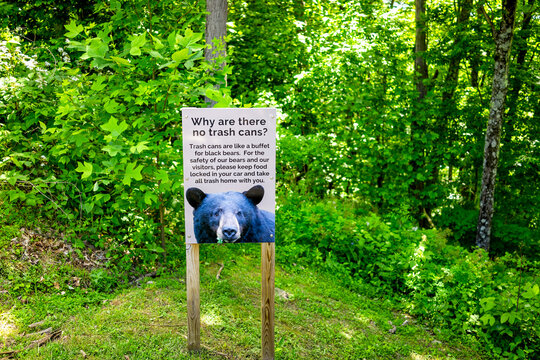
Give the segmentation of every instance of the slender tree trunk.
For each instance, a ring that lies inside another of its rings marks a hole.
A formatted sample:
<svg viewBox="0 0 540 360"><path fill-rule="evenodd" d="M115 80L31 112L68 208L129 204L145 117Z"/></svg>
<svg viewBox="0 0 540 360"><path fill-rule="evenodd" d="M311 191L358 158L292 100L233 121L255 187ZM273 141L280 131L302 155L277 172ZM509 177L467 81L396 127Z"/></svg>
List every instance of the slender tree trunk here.
<svg viewBox="0 0 540 360"><path fill-rule="evenodd" d="M427 87L425 82L428 78L428 67L424 55L427 50L425 0L415 0L415 17L416 27L415 50L415 64L414 62L416 88L418 96L417 100L413 106L413 120L411 123L411 141L413 149L413 157L411 161L412 170L414 175L414 180L410 187L410 189L417 202L414 212L420 226L424 228L426 224L424 217L425 211L423 201L423 193L425 185L424 181L418 180L416 175L424 167L425 157L425 147L421 140L417 139L418 135L424 132L426 127L422 112L422 106L427 93Z"/></svg>
<svg viewBox="0 0 540 360"><path fill-rule="evenodd" d="M525 60L528 50L527 43L532 32L530 28L533 17L535 0L529 0L528 2L529 12L525 13L522 25L520 30L516 35L516 46L521 45L517 54L515 75L510 80L511 87L508 96L508 119L504 129L504 139L503 143L510 143L514 130L519 98L520 93L523 86L524 78L523 74L525 70Z"/></svg>
<svg viewBox="0 0 540 360"><path fill-rule="evenodd" d="M505 108L505 101L508 88L508 70L509 60L514 32L514 28L517 0L503 0L503 16L498 33L493 30L495 39L495 61L492 88L490 111L485 140L484 157L480 203L480 212L477 227L476 242L477 246L488 251L490 247L490 238L492 226L492 220L494 209L494 196L495 184L499 155L503 115Z"/></svg>
<svg viewBox="0 0 540 360"><path fill-rule="evenodd" d="M228 14L228 5L227 0L206 0L206 9L208 13L206 19L205 40L208 46L205 50L205 60L210 63L215 62L219 58L225 58L226 54L226 45L225 41L226 31L226 26ZM217 103L214 101L205 97L205 101L207 102L209 107L213 107ZM224 61L219 65L223 69L226 64Z"/></svg>
<svg viewBox="0 0 540 360"><path fill-rule="evenodd" d="M415 0L415 16L416 26L415 49L416 58L415 56L416 85L418 96L418 100L422 101L427 96L427 88L425 84L425 80L428 79L428 67L423 54L427 51L426 28L426 20L425 0Z"/></svg>
<svg viewBox="0 0 540 360"><path fill-rule="evenodd" d="M436 126L439 138L447 149L452 149L456 143L454 140L456 139L454 123L457 123L456 116L457 105L454 96L459 80L461 60L467 55L468 50L464 47L463 43L466 43L466 31L468 24L472 7L472 0L460 0L458 3L459 8L456 17L456 30L453 42L453 50L449 58L448 71L444 80L442 92L442 103L440 109L440 116ZM454 156L452 151L450 151L448 165L448 182L452 182L453 165L457 162L457 158ZM439 152L436 158L432 159L436 164L443 164L445 161ZM434 183L438 179L434 177L432 180Z"/></svg>
<svg viewBox="0 0 540 360"><path fill-rule="evenodd" d="M448 72L445 78L443 94L442 98L444 103L446 103L452 99L458 84L459 76L460 63L467 51L462 50L451 55L449 63ZM469 20L472 7L472 0L463 0L459 3L460 9L457 18L457 29L453 44L454 49L461 46L462 39L466 24Z"/></svg>

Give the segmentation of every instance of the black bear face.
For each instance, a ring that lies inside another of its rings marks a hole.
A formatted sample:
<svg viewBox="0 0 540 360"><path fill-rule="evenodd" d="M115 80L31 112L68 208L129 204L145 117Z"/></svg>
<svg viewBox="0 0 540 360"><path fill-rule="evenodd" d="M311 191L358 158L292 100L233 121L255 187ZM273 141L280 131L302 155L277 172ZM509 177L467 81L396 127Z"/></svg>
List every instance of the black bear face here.
<svg viewBox="0 0 540 360"><path fill-rule="evenodd" d="M213 194L207 194L197 188L189 188L186 193L186 198L189 203L194 209L194 226L196 239L199 243L210 242L222 242L233 243L238 241L249 242L254 241L251 233L255 231L260 231L261 226L261 222L259 210L256 206L263 199L264 193L264 188L258 185L243 193L235 192L229 192Z"/></svg>

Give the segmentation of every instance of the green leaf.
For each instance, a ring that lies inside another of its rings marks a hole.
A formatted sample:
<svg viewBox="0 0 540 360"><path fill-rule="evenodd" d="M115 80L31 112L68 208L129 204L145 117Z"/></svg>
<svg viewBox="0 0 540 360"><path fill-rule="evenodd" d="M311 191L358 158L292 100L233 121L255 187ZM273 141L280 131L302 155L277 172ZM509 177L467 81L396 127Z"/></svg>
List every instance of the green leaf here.
<svg viewBox="0 0 540 360"><path fill-rule="evenodd" d="M192 28L187 28L184 34L184 37L179 40L178 42L181 46L186 47L191 43L198 41L197 38L199 34L200 33L195 34L191 29ZM199 39L202 38L202 33L201 36ZM195 38L193 41L192 38Z"/></svg>
<svg viewBox="0 0 540 360"><path fill-rule="evenodd" d="M91 40L90 44L86 46L86 55L91 58L104 58L108 50L109 50L108 45L98 38L95 38Z"/></svg>
<svg viewBox="0 0 540 360"><path fill-rule="evenodd" d="M176 34L174 31L170 33L167 39L167 40L169 44L170 48L173 48L176 42Z"/></svg>
<svg viewBox="0 0 540 360"><path fill-rule="evenodd" d="M131 55L135 56L139 56L141 55L141 51L139 47L131 47L130 52Z"/></svg>
<svg viewBox="0 0 540 360"><path fill-rule="evenodd" d="M11 156L10 158L13 163L19 168L22 168L23 166L23 164L19 161L18 160L15 156Z"/></svg>
<svg viewBox="0 0 540 360"><path fill-rule="evenodd" d="M140 153L145 150L150 148L149 147L145 145L149 142L146 141L141 141L143 142L140 142L136 145L130 147L130 151L133 153Z"/></svg>
<svg viewBox="0 0 540 360"><path fill-rule="evenodd" d="M179 62L188 58L189 49L185 48L172 54L172 60L176 62Z"/></svg>
<svg viewBox="0 0 540 360"><path fill-rule="evenodd" d="M221 100L221 94L219 90L215 90L211 88L207 88L205 93L206 97L207 97L212 100L217 101Z"/></svg>
<svg viewBox="0 0 540 360"><path fill-rule="evenodd" d="M139 48L145 45L147 41L146 39L146 35L144 32L142 35L138 35L134 36L134 38L131 42L131 47L134 47Z"/></svg>
<svg viewBox="0 0 540 360"><path fill-rule="evenodd" d="M104 108L109 114L113 114L118 112L119 104L114 100L110 100L105 103Z"/></svg>
<svg viewBox="0 0 540 360"><path fill-rule="evenodd" d="M158 50L164 47L164 46L160 39L153 36L152 37L154 44L154 49L157 50Z"/></svg>
<svg viewBox="0 0 540 360"><path fill-rule="evenodd" d="M95 91L99 91L103 90L106 86L107 84L103 82L108 78L104 76L98 76L94 82L92 84L91 89Z"/></svg>
<svg viewBox="0 0 540 360"><path fill-rule="evenodd" d="M233 99L229 96L230 95L224 94L220 100L213 106L216 108L227 108L232 106Z"/></svg>
<svg viewBox="0 0 540 360"><path fill-rule="evenodd" d="M166 67L171 68L175 68L177 67L179 63L172 61L170 62L168 62L164 64L159 67L160 70Z"/></svg>
<svg viewBox="0 0 540 360"><path fill-rule="evenodd" d="M536 284L533 286L529 283L528 282L526 288L528 288L526 292L523 293L523 297L527 299L530 299L536 296L540 291L539 286Z"/></svg>
<svg viewBox="0 0 540 360"><path fill-rule="evenodd" d="M210 88L207 88L205 94L210 100L216 101L216 105L213 106L217 108L221 108L230 107L232 104L232 98L227 94L222 94L221 91Z"/></svg>
<svg viewBox="0 0 540 360"><path fill-rule="evenodd" d="M140 48L144 46L147 42L145 33L141 35L134 36L133 40L131 42L130 54L133 56L140 56L141 54L141 50Z"/></svg>
<svg viewBox="0 0 540 360"><path fill-rule="evenodd" d="M110 132L112 137L116 138L124 131L128 128L127 122L123 121L119 124L118 125L117 119L113 116L111 116L109 120L106 124L101 125L101 128L106 131Z"/></svg>
<svg viewBox="0 0 540 360"><path fill-rule="evenodd" d="M191 28L188 27L185 31L184 36L186 37L190 37L194 34Z"/></svg>
<svg viewBox="0 0 540 360"><path fill-rule="evenodd" d="M75 133L71 136L70 140L71 142L75 142L76 146L79 147L84 143L88 142L89 140L87 136L82 133L79 133L75 134Z"/></svg>
<svg viewBox="0 0 540 360"><path fill-rule="evenodd" d="M163 170L159 170L155 176L156 178L156 180L160 181L163 183L168 183L170 182L169 178L168 173L167 171L162 169Z"/></svg>
<svg viewBox="0 0 540 360"><path fill-rule="evenodd" d="M118 57L114 56L110 56L111 60L113 60L116 64L120 65L129 66L133 66L129 61L123 58Z"/></svg>
<svg viewBox="0 0 540 360"><path fill-rule="evenodd" d="M151 202L157 203L158 199L159 200L158 196L153 193L149 191L147 191L144 196L144 201L147 205L151 205L153 203Z"/></svg>
<svg viewBox="0 0 540 360"><path fill-rule="evenodd" d="M76 24L75 20L71 20L71 22L67 25L65 25L66 30L69 32L64 35L70 38L76 37L78 34L84 30L84 27L81 25L76 25Z"/></svg>
<svg viewBox="0 0 540 360"><path fill-rule="evenodd" d="M131 179L140 180L142 179L141 171L144 167L141 165L137 166L136 162L132 162L134 163L129 163L127 164L123 182L124 185L131 185Z"/></svg>
<svg viewBox="0 0 540 360"><path fill-rule="evenodd" d="M122 152L122 145L119 145L111 144L102 148L102 150L107 152L111 156L116 156L117 154Z"/></svg>
<svg viewBox="0 0 540 360"><path fill-rule="evenodd" d="M489 323L490 326L493 326L495 323L495 319L492 315L488 314L484 314L480 319L484 324L485 325L487 325Z"/></svg>
<svg viewBox="0 0 540 360"><path fill-rule="evenodd" d="M93 165L92 163L84 162L84 164L80 162L78 162L78 167L74 170L82 173L81 178L82 179L84 179L88 177L92 174L93 170Z"/></svg>
<svg viewBox="0 0 540 360"><path fill-rule="evenodd" d="M93 202L91 203L85 203L83 206L83 210L84 208L85 212L90 213L94 207L94 203Z"/></svg>
<svg viewBox="0 0 540 360"><path fill-rule="evenodd" d="M203 35L201 34L203 33L193 33L193 34L190 38L188 45L190 46L201 40Z"/></svg>
<svg viewBox="0 0 540 360"><path fill-rule="evenodd" d="M501 324L504 324L507 320L508 322L509 316L510 318L510 313L503 313L501 316Z"/></svg>
<svg viewBox="0 0 540 360"><path fill-rule="evenodd" d="M165 59L164 58L158 51L152 50L150 51L149 52L149 53L152 57L161 59Z"/></svg>

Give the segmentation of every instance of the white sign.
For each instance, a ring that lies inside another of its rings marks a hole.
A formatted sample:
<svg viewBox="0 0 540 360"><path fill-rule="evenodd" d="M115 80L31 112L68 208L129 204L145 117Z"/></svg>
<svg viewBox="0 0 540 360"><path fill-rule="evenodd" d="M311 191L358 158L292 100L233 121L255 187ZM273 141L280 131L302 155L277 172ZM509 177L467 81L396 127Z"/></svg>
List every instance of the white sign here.
<svg viewBox="0 0 540 360"><path fill-rule="evenodd" d="M232 108L182 108L185 217L186 243L213 243L274 242L275 234L275 162L276 110L267 108L236 109Z"/></svg>

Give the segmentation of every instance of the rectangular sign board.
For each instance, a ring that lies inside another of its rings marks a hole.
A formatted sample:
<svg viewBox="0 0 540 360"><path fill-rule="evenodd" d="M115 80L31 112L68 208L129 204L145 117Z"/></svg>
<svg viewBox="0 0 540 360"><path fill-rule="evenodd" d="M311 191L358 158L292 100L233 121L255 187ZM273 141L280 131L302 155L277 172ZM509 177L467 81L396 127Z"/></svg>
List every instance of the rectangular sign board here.
<svg viewBox="0 0 540 360"><path fill-rule="evenodd" d="M275 241L275 178L276 110L268 108L183 108L182 113L183 139L184 191L186 244L209 243L266 243Z"/></svg>

